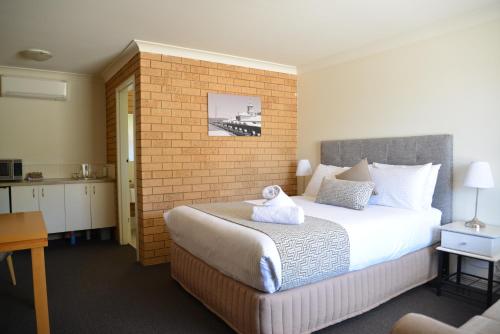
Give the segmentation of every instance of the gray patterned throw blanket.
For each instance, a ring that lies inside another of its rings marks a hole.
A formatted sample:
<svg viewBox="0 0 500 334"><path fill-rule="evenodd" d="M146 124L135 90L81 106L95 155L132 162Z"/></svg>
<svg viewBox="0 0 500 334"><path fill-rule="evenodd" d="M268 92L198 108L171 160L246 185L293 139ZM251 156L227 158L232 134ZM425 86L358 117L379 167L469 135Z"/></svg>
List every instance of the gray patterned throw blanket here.
<svg viewBox="0 0 500 334"><path fill-rule="evenodd" d="M275 224L256 222L251 220L252 209L253 205L245 202L231 202L227 203L217 203L190 205L190 207L211 215L261 232L267 235L274 241L281 259L282 269L282 278L281 291L312 283L339 275L348 271L350 263L350 248L348 235L346 231L341 225L327 220L306 216L304 224L296 225Z"/></svg>

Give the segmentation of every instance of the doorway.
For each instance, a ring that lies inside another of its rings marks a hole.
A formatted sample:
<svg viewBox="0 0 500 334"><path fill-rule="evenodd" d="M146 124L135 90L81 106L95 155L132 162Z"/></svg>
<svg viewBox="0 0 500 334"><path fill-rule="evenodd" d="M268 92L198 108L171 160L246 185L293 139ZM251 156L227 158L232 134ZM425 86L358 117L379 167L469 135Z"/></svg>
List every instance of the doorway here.
<svg viewBox="0 0 500 334"><path fill-rule="evenodd" d="M137 218L136 191L136 127L135 120L136 116L135 105L135 85L133 77L132 77L119 86L116 93L117 117L117 179L119 218L120 244L125 245L130 245L136 249L138 259L138 241Z"/></svg>

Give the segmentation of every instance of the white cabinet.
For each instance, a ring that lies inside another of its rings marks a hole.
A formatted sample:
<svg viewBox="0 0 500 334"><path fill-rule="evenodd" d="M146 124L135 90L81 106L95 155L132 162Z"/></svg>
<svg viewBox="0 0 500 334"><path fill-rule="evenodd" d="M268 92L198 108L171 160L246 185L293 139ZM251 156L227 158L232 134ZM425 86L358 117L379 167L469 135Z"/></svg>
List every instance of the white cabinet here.
<svg viewBox="0 0 500 334"><path fill-rule="evenodd" d="M12 213L21 212L39 211L38 194L38 186L18 186L14 187L11 187Z"/></svg>
<svg viewBox="0 0 500 334"><path fill-rule="evenodd" d="M85 184L69 184L65 185L66 209L66 231L72 231L110 227L117 225L116 224L115 199L115 188L114 183L87 183Z"/></svg>
<svg viewBox="0 0 500 334"><path fill-rule="evenodd" d="M44 185L39 187L39 208L42 212L48 233L57 233L66 231L65 220L65 192L64 185Z"/></svg>
<svg viewBox="0 0 500 334"><path fill-rule="evenodd" d="M116 225L115 198L115 185L112 183L98 183L92 184L91 201L91 206L90 210L91 214L91 224L92 228L98 228L111 227Z"/></svg>
<svg viewBox="0 0 500 334"><path fill-rule="evenodd" d="M65 195L66 227L66 231L74 231L91 229L90 200L90 184L65 184Z"/></svg>
<svg viewBox="0 0 500 334"><path fill-rule="evenodd" d="M24 186L11 186L12 212L42 211L48 233L56 233L68 231L75 231L109 227L116 226L116 205L115 184L111 182L99 182L95 183L75 183L48 185Z"/></svg>
<svg viewBox="0 0 500 334"><path fill-rule="evenodd" d="M65 204L64 199L64 185L41 185L39 186L19 186L11 187L12 205L12 212L42 211L48 233L65 232L65 212L64 208Z"/></svg>

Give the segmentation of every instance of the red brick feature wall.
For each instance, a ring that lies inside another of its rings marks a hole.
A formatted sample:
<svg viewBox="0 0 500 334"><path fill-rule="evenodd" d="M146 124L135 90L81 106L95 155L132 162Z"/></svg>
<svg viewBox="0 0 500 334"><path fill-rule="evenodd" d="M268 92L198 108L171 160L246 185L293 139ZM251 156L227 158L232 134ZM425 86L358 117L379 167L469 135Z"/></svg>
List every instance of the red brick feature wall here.
<svg viewBox="0 0 500 334"><path fill-rule="evenodd" d="M137 171L137 201L139 216L140 260L145 265L167 262L169 258L170 239L163 220L164 211L183 204L241 200L259 198L263 187L272 184L279 184L290 194L296 194L295 168L296 164L297 127L296 76L287 74L157 54L141 53L139 57L139 66L136 83ZM261 96L263 125L261 137L208 137L207 92ZM108 110L112 109L110 99L108 94Z"/></svg>

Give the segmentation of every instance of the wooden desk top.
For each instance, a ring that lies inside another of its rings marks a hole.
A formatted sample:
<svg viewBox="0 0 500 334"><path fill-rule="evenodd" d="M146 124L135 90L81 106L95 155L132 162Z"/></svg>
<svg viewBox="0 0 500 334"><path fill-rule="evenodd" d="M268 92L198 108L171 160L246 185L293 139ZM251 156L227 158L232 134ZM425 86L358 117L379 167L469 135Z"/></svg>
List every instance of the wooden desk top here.
<svg viewBox="0 0 500 334"><path fill-rule="evenodd" d="M47 246L47 232L41 211L40 212L25 212L27 213L0 214L0 251L5 250L15 250L31 248L34 246L43 247Z"/></svg>

